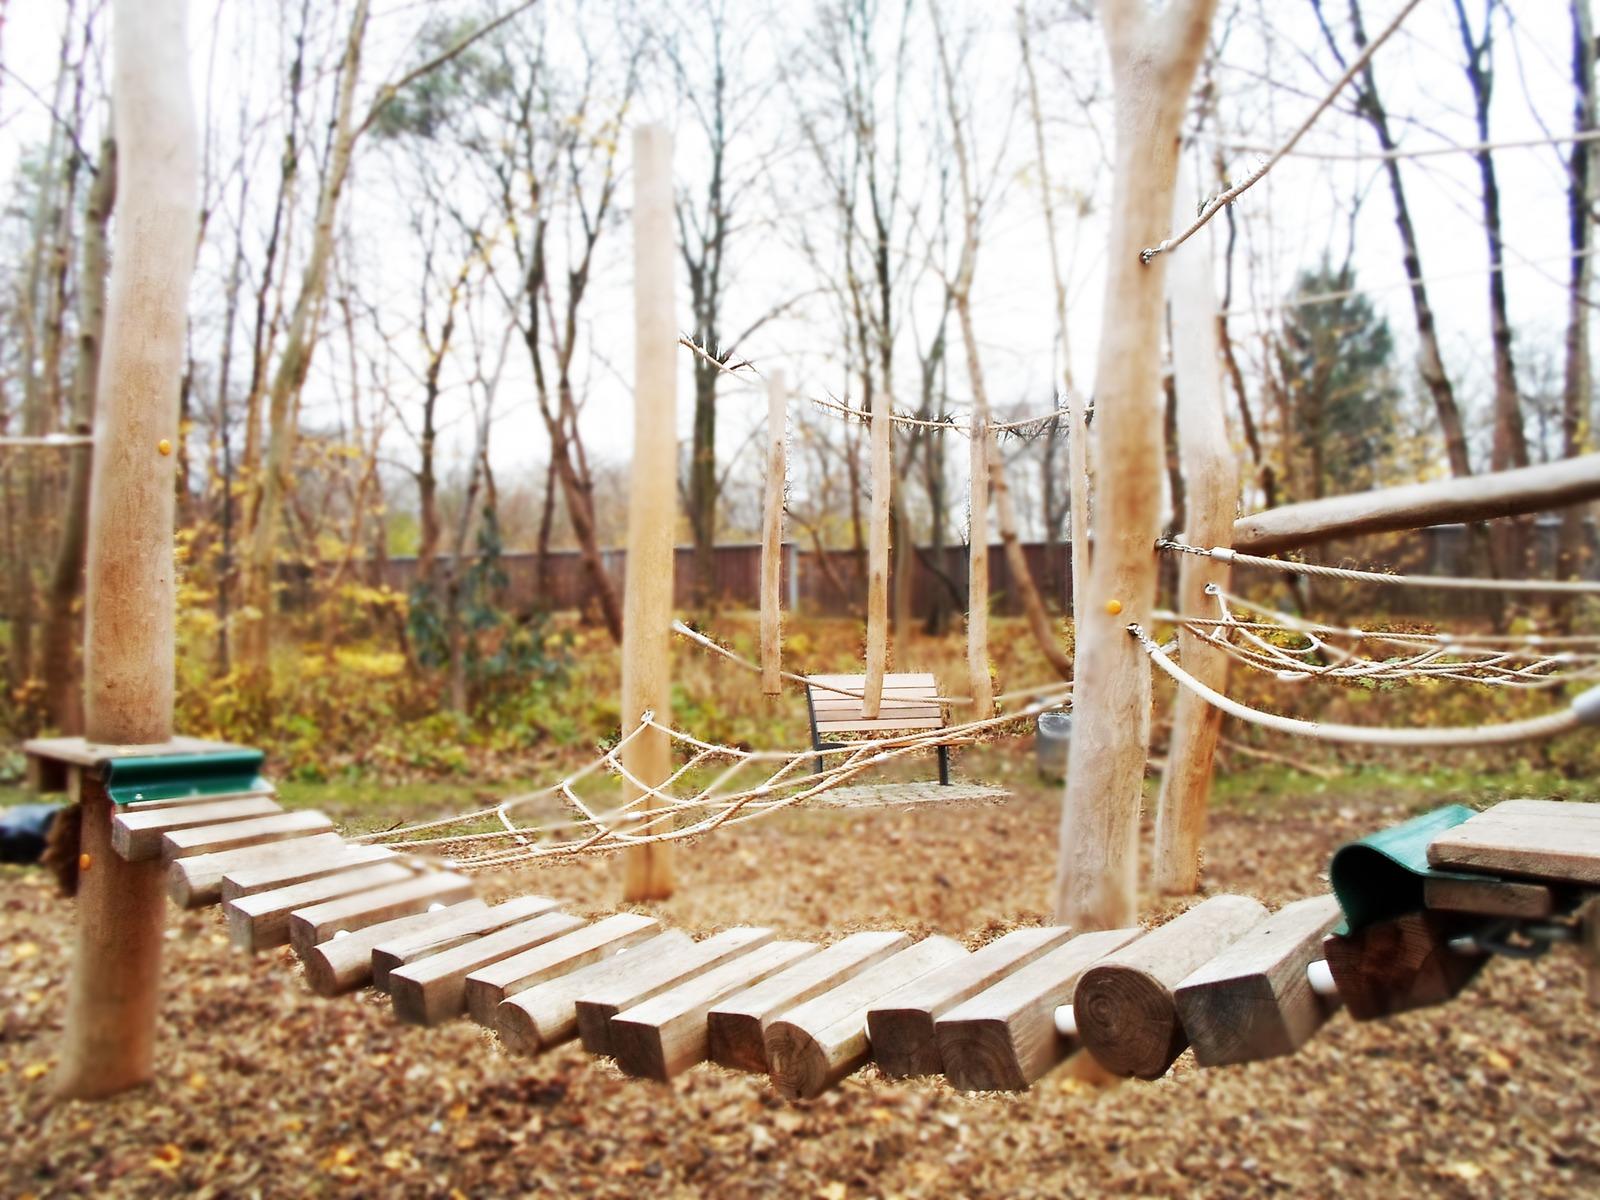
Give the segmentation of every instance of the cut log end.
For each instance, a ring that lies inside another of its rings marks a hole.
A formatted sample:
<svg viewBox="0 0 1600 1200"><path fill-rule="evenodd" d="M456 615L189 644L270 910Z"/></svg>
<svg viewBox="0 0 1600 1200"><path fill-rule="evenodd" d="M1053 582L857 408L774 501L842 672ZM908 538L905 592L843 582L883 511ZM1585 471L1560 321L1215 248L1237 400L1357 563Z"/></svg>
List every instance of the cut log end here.
<svg viewBox="0 0 1600 1200"><path fill-rule="evenodd" d="M987 1090L1026 1091L1031 1084L1020 1068L1008 1024L1004 1020L968 1020L939 1027L938 1043L946 1077L952 1086L964 1091Z"/></svg>
<svg viewBox="0 0 1600 1200"><path fill-rule="evenodd" d="M1151 1080L1161 1078L1187 1045L1171 993L1161 981L1146 973L1119 966L1090 968L1078 983L1073 1003L1080 1033L1087 1049L1100 1065L1115 1074Z"/></svg>
<svg viewBox="0 0 1600 1200"><path fill-rule="evenodd" d="M809 1099L821 1094L830 1085L828 1056L806 1030L780 1019L772 1023L765 1031L764 1042L772 1082L778 1093L786 1099Z"/></svg>

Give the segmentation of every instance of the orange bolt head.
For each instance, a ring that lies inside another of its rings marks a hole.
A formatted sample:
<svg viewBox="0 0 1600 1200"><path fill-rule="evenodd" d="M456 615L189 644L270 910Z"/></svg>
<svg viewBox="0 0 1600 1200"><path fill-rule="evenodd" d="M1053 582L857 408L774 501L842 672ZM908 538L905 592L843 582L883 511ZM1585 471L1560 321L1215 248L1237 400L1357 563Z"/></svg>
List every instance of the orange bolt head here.
<svg viewBox="0 0 1600 1200"><path fill-rule="evenodd" d="M1116 616L1122 612L1123 606L1120 600L1116 599L1109 599L1105 605L1105 611L1110 615Z"/></svg>
<svg viewBox="0 0 1600 1200"><path fill-rule="evenodd" d="M92 864L92 857L89 853L85 852L80 854L78 861L79 871L85 871L89 870Z"/></svg>
<svg viewBox="0 0 1600 1200"><path fill-rule="evenodd" d="M172 451L172 446L170 441L166 439L162 439L158 444L158 451L163 456L169 456Z"/></svg>

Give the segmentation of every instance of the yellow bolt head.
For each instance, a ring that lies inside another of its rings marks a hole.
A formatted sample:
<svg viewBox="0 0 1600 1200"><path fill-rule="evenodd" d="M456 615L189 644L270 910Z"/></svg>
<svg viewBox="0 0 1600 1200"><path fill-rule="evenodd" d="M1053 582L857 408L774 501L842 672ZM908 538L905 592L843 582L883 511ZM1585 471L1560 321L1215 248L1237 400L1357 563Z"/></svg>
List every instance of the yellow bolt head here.
<svg viewBox="0 0 1600 1200"><path fill-rule="evenodd" d="M172 446L170 441L166 439L162 439L158 444L158 451L163 456L169 456L172 451Z"/></svg>
<svg viewBox="0 0 1600 1200"><path fill-rule="evenodd" d="M1120 614L1124 607L1119 599L1109 599L1105 605L1105 611L1110 615L1114 616Z"/></svg>
<svg viewBox="0 0 1600 1200"><path fill-rule="evenodd" d="M85 852L80 854L78 861L79 871L85 871L89 870L92 864L92 857L89 853Z"/></svg>

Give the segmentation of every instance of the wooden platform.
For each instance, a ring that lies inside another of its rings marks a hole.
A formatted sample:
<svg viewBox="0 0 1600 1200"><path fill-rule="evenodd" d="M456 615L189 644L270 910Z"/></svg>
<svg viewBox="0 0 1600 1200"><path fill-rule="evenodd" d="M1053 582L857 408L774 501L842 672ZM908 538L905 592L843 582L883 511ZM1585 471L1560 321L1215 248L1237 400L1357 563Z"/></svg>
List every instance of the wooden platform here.
<svg viewBox="0 0 1600 1200"><path fill-rule="evenodd" d="M1005 789L983 784L958 782L943 786L935 781L917 782L848 786L831 789L808 803L823 807L846 808L866 808L968 801L999 803L1011 799L1011 793Z"/></svg>

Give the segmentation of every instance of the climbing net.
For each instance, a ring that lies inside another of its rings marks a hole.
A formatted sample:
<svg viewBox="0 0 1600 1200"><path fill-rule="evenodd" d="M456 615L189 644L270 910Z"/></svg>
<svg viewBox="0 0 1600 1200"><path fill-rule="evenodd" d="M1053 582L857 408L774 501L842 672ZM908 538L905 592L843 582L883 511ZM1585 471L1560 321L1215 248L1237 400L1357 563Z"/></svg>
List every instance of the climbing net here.
<svg viewBox="0 0 1600 1200"><path fill-rule="evenodd" d="M1315 679L1376 680L1442 680L1539 691L1572 682L1600 679L1600 636L1482 635L1373 630L1308 621L1246 600L1214 584L1204 590L1217 603L1216 617L1157 612L1158 619L1169 621L1250 668L1274 674L1280 681L1297 683ZM1388 647L1394 652L1383 657L1357 653L1351 646Z"/></svg>
<svg viewBox="0 0 1600 1200"><path fill-rule="evenodd" d="M1048 710L1069 705L1072 685L1058 682L1001 696L1033 698L1014 712L899 736L860 740L827 748L760 750L709 742L662 722L650 711L596 758L553 785L508 798L498 804L353 838L421 853L452 869L488 871L535 861L694 838L724 827L752 821L812 800L872 770L939 745L970 744L999 734ZM653 740L655 751L664 745L677 765L662 783L650 785L630 766L631 748L645 749ZM519 820L518 812L555 802L576 815L557 820ZM684 625L674 629L699 644L759 671L755 665ZM629 799L607 809L596 783L620 783ZM461 828L487 820L501 827L480 832ZM794 682L809 683L805 676L785 675Z"/></svg>

